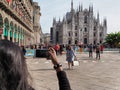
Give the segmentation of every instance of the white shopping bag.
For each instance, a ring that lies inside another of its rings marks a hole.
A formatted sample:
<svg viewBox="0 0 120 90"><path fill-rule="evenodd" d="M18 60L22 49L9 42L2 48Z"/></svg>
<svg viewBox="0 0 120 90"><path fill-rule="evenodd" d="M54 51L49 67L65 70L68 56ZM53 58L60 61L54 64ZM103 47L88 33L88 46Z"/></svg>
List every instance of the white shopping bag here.
<svg viewBox="0 0 120 90"><path fill-rule="evenodd" d="M79 66L79 61L73 61L73 66Z"/></svg>

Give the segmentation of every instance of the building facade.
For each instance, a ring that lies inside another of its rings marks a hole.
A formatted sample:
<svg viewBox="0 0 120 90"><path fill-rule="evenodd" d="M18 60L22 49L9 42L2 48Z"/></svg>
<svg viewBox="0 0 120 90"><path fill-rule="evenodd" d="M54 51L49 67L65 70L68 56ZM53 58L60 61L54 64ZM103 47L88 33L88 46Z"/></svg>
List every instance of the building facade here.
<svg viewBox="0 0 120 90"><path fill-rule="evenodd" d="M49 45L50 43L50 33L45 33L44 36L44 44L45 44Z"/></svg>
<svg viewBox="0 0 120 90"><path fill-rule="evenodd" d="M35 32L33 26L33 16L34 12L33 14L34 5L32 0L0 0L0 39L7 39L13 42L18 44L19 45L23 45L27 46L28 45L32 45L36 43L39 43L34 41L36 41L35 35L36 30L35 28ZM41 27L37 24L39 27L37 28L41 29ZM38 18L40 18L39 15ZM39 35L38 38L40 38ZM39 13L40 15L40 10ZM35 24L34 25L35 27ZM39 40L40 42L40 39Z"/></svg>
<svg viewBox="0 0 120 90"><path fill-rule="evenodd" d="M71 8L70 12L67 12L65 16L64 16L62 20L59 19L57 22L55 18L53 18L53 26L52 26L50 31L51 35L51 43L56 44L56 43L63 44L85 44L85 45L90 43L95 44L99 43L103 43L105 39L107 32L107 21L105 18L101 24L99 18L99 13L98 13L96 18L94 15L93 10L93 6L89 6L89 9L83 9L82 5L79 5L78 9L76 10L74 10L73 5L73 0L71 3Z"/></svg>
<svg viewBox="0 0 120 90"><path fill-rule="evenodd" d="M37 2L33 2L33 23L34 37L34 44L37 45L43 44L43 34L40 24L39 25L40 21L39 23L41 14L40 11L40 7Z"/></svg>

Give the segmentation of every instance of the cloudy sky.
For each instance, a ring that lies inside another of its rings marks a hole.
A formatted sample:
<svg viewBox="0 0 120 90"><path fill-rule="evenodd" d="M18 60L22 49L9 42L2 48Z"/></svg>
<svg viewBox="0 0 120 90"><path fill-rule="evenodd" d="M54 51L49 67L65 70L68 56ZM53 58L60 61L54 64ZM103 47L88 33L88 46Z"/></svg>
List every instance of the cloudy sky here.
<svg viewBox="0 0 120 90"><path fill-rule="evenodd" d="M116 32L120 31L120 0L102 0L104 1L98 0L73 0L74 6L75 11L79 5L80 4L84 5L83 6L83 10L85 8L89 8L89 4L90 6L92 3L94 10L94 16L97 16L97 12L99 12L100 19L101 23L105 17L107 19L107 23L108 27L107 33ZM71 4L71 0L34 0L32 1L38 2L41 8L41 14L42 14L40 22L42 29L43 33L49 33L50 31L50 27L52 26L53 18L53 17L57 17L56 18L58 21L60 17L61 21L64 15L65 17L66 12L69 12L70 10Z"/></svg>

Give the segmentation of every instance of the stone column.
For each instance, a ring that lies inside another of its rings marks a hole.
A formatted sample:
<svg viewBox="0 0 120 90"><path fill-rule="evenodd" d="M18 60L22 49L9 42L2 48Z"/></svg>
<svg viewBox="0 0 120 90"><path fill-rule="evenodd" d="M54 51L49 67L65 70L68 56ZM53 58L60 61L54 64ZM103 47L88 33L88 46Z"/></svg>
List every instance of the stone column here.
<svg viewBox="0 0 120 90"><path fill-rule="evenodd" d="M25 40L26 42L25 38L26 40L25 34L23 40L23 45L26 45Z"/></svg>
<svg viewBox="0 0 120 90"><path fill-rule="evenodd" d="M4 34L2 34L2 39L6 39L4 37Z"/></svg>
<svg viewBox="0 0 120 90"><path fill-rule="evenodd" d="M10 30L8 30L8 40L10 40Z"/></svg>
<svg viewBox="0 0 120 90"><path fill-rule="evenodd" d="M14 30L12 33L12 40L14 43Z"/></svg>
<svg viewBox="0 0 120 90"><path fill-rule="evenodd" d="M20 36L20 31L19 33L19 38L18 36L19 44L20 45L21 45Z"/></svg>
<svg viewBox="0 0 120 90"><path fill-rule="evenodd" d="M2 39L4 39L4 27L3 29L3 34L1 34Z"/></svg>
<svg viewBox="0 0 120 90"><path fill-rule="evenodd" d="M4 39L4 19L3 21L3 25L2 30L3 28L3 33L1 35L1 39Z"/></svg>
<svg viewBox="0 0 120 90"><path fill-rule="evenodd" d="M16 42L18 42L18 32L16 32Z"/></svg>
<svg viewBox="0 0 120 90"><path fill-rule="evenodd" d="M22 45L24 45L23 40L23 35L21 33L21 41Z"/></svg>

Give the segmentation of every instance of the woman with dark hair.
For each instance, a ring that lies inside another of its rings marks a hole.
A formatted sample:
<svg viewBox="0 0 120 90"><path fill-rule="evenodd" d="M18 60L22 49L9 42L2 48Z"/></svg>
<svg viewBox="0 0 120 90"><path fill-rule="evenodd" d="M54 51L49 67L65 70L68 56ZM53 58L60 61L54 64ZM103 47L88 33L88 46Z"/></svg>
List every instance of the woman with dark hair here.
<svg viewBox="0 0 120 90"><path fill-rule="evenodd" d="M6 40L0 40L0 90L35 90L31 87L30 80L31 80L27 67L23 52L22 51L19 46L16 45L10 41ZM51 56L52 61L54 66L55 71L56 69L58 79L59 81L59 85L60 89L58 90L71 90L70 85L65 72L63 71L62 66L63 65L59 64L56 56L55 50L53 48L49 48L49 53Z"/></svg>
<svg viewBox="0 0 120 90"><path fill-rule="evenodd" d="M30 85L29 81L28 83L29 75L25 59L22 51L19 46L18 46L11 42L7 40L0 40L0 90L34 90Z"/></svg>
<svg viewBox="0 0 120 90"><path fill-rule="evenodd" d="M74 52L70 44L69 46L68 44L67 48L66 52L67 50L66 55L66 60L68 63L68 69L74 68L73 67L73 62L76 57Z"/></svg>

